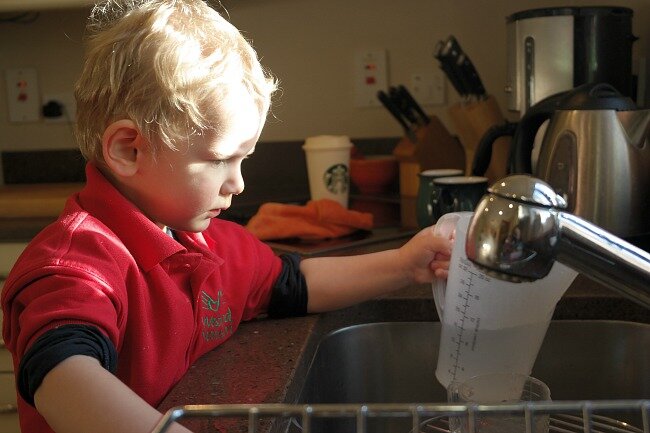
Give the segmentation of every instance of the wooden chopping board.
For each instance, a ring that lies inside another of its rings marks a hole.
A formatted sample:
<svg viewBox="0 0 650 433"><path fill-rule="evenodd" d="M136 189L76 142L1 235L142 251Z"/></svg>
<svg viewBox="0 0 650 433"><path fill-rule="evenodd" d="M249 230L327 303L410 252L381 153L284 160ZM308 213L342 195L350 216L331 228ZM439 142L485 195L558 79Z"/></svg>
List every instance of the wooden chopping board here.
<svg viewBox="0 0 650 433"><path fill-rule="evenodd" d="M6 185L0 187L0 218L21 218L44 217L55 217L59 215L63 209L66 201L69 196L81 190L84 185L83 183L53 183L51 184L32 184Z"/></svg>

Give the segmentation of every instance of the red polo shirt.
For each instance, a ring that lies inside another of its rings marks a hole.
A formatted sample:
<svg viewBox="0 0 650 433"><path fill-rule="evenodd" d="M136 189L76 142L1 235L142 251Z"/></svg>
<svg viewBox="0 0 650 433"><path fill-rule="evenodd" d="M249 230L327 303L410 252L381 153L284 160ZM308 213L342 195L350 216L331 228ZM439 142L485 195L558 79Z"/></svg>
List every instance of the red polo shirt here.
<svg viewBox="0 0 650 433"><path fill-rule="evenodd" d="M83 190L69 198L60 217L35 237L20 257L6 280L2 296L4 317L3 338L12 354L16 371L24 353L42 332L66 324L83 324L95 326L111 340L118 352L118 377L152 406L157 405L197 358L229 338L242 320L252 319L264 311L269 302L272 286L281 270L281 260L264 244L239 225L214 218L208 229L201 233L175 232L179 241L168 236L113 187L92 164L86 168L87 184ZM44 432L51 431L41 416L19 397L19 412L22 432Z"/></svg>

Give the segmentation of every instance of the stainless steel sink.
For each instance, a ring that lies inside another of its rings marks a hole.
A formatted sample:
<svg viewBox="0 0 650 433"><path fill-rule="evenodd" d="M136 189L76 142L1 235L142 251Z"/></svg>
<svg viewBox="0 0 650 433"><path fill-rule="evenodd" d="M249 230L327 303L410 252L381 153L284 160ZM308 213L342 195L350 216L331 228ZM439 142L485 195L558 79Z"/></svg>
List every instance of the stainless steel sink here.
<svg viewBox="0 0 650 433"><path fill-rule="evenodd" d="M446 392L435 378L440 330L440 322L390 322L350 326L330 333L321 340L311 364L298 403L401 403L446 402ZM532 375L547 383L555 400L650 399L650 324L599 320L552 321L533 370ZM346 420L334 425L329 421L314 426L314 430L345 431L352 420ZM408 426L386 423L373 427L374 431L409 432Z"/></svg>

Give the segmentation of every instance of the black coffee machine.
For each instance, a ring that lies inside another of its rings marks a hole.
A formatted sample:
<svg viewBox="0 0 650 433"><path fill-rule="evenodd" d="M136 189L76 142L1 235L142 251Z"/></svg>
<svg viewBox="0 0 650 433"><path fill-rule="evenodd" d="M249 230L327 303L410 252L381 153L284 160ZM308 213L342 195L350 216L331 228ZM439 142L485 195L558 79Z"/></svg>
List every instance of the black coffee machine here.
<svg viewBox="0 0 650 433"><path fill-rule="evenodd" d="M505 90L508 95L508 110L519 111L521 116L531 106L550 95L592 82L605 82L615 87L622 95L634 98L634 84L632 74L632 44L637 39L632 33L633 10L628 8L603 6L605 7L564 7L532 9L515 13L507 17L507 73Z"/></svg>
<svg viewBox="0 0 650 433"><path fill-rule="evenodd" d="M505 90L508 96L507 110L519 113L522 118L529 108L552 95L567 91L587 83L609 83L621 94L635 100L636 81L632 74L632 45L637 38L632 33L632 9L622 7L604 6L600 7L561 7L532 9L515 13L507 17L507 48L508 64ZM477 146L473 162L472 175L483 175L490 163L493 143L498 137L514 135L518 122L507 122L489 129ZM509 173L515 173L522 169L515 166L510 152Z"/></svg>

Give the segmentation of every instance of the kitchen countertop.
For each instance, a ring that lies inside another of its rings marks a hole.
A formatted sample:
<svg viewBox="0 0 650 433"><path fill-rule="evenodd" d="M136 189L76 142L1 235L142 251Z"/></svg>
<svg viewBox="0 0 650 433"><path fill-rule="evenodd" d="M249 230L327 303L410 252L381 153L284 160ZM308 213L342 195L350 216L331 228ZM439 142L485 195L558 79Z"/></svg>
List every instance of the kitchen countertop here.
<svg viewBox="0 0 650 433"><path fill-rule="evenodd" d="M429 285L417 285L399 291L388 296L335 312L298 318L275 320L262 318L241 324L238 330L228 341L199 359L159 405L159 409L163 412L173 407L188 404L276 403L292 403L297 400L310 363L320 339L330 331L354 324L389 321L427 321L438 320ZM558 304L554 316L554 320L579 319L602 319L623 320L650 323L650 311L618 296L613 292L580 275ZM35 217L27 218L8 215L0 219L0 241L8 242L28 240L54 218L52 211L39 208ZM392 237L384 235L379 241L361 242L342 249L301 247L303 255L343 255L363 253L400 246L407 238L403 236ZM184 422L196 432L211 431L247 431L246 419L193 419ZM32 216L33 203L28 200L15 209L28 209ZM13 198L13 191L5 191L4 198ZM53 207L61 206L61 201L47 205Z"/></svg>
<svg viewBox="0 0 650 433"><path fill-rule="evenodd" d="M0 218L16 219L17 218L50 218L54 219L61 212L68 197L82 189L83 183L52 183L50 184L28 184L6 185L0 186Z"/></svg>
<svg viewBox="0 0 650 433"><path fill-rule="evenodd" d="M159 405L159 409L164 412L175 406L190 404L291 403L297 400L312 357L320 339L330 331L354 324L389 321L438 321L430 285L416 285L399 291L388 296L335 312L281 320L260 319L242 324L231 339L199 359ZM557 305L553 320L582 319L600 319L623 320L650 323L650 310L641 307L580 275ZM194 418L182 422L195 432L214 431L247 431L247 419L223 418ZM347 255L397 247L403 243L404 238L379 244L367 245L328 254ZM265 430L270 427L268 423L261 426Z"/></svg>
<svg viewBox="0 0 650 433"><path fill-rule="evenodd" d="M159 405L159 409L164 412L173 407L188 404L279 403L294 403L298 397L310 363L320 339L330 331L355 324L389 321L438 321L430 285L416 285L396 292L388 296L335 312L290 319L274 320L262 318L241 324L238 330L228 341L199 359ZM623 320L650 323L650 311L631 302L582 276L578 277L557 305L554 320L579 319L602 319ZM354 238L346 245L339 245L337 241L324 246L285 244L274 245L278 253L293 249L306 256L321 255L351 255L398 247L408 239L402 230L396 235L391 235L386 228L365 238ZM26 241L54 218L42 215L34 218L0 218L0 242ZM214 419L193 419L182 422L196 432L213 431L247 431L247 422L243 419Z"/></svg>
<svg viewBox="0 0 650 433"><path fill-rule="evenodd" d="M311 360L321 338L331 331L356 324L391 321L438 321L430 285L413 285L387 296L338 311L304 317L276 320L262 318L241 324L239 328L228 341L199 359L158 406L163 413L173 407L191 404L293 403L297 400ZM607 319L650 323L650 311L579 275L555 308L554 320L582 319ZM222 418L197 418L182 421L195 432L219 431L242 432L248 431L246 419ZM403 236L379 243L360 243L355 246L327 252L327 255L344 255L357 254L398 247L407 240ZM261 431L268 431L271 425L263 422Z"/></svg>

